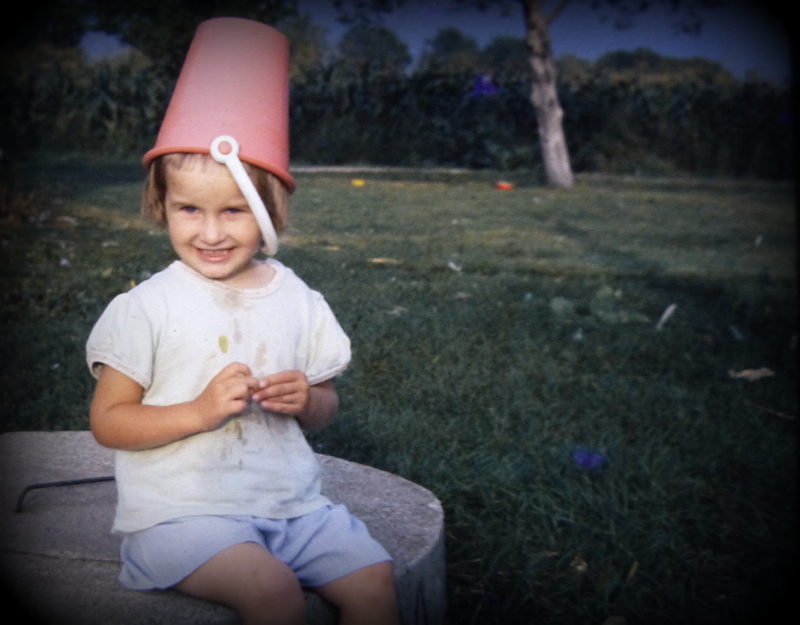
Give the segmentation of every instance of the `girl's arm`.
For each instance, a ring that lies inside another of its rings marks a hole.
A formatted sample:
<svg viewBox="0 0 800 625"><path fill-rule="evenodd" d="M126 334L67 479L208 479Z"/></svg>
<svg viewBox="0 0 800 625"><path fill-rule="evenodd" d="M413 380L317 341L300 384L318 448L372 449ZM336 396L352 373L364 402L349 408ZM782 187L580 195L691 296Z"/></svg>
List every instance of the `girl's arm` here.
<svg viewBox="0 0 800 625"><path fill-rule="evenodd" d="M95 391L90 410L90 423L93 434L100 444L114 449L135 450L150 449L171 443L197 433L212 430L220 426L227 417L244 409L252 392L259 388L259 381L252 376L248 367L240 363L233 363L224 368L211 381L198 398L193 401L167 406L149 406L141 403L144 392L143 387L127 376L107 365L103 366Z"/></svg>
<svg viewBox="0 0 800 625"><path fill-rule="evenodd" d="M309 388L309 397L305 408L296 417L305 430L318 430L323 428L333 421L338 411L339 403L338 395L333 380L327 380Z"/></svg>
<svg viewBox="0 0 800 625"><path fill-rule="evenodd" d="M315 430L323 428L333 420L338 410L339 402L333 380L328 380L310 387L304 372L291 370L267 376L260 381L260 388L253 396L253 401L259 401L263 408L276 412L294 416L305 430Z"/></svg>

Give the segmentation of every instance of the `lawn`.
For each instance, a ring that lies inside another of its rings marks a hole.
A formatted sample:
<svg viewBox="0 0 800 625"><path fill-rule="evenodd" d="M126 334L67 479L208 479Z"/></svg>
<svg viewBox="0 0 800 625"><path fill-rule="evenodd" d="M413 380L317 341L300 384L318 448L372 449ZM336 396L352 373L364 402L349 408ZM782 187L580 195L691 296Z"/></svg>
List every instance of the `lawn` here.
<svg viewBox="0 0 800 625"><path fill-rule="evenodd" d="M794 580L796 553L797 300L794 189L790 184L738 181L580 176L573 191L544 188L519 175L513 191L497 191L492 173L394 171L348 174L298 171L292 223L277 257L325 295L354 343L354 362L338 383L343 404L340 420L311 440L319 451L385 469L422 484L441 497L446 513L449 617L450 624L600 625L611 616L623 617L629 625L758 623ZM50 156L19 167L19 182L37 190L20 219L5 218L0 232L2 333L0 370L2 430L86 429L92 382L83 362L85 337L110 298L170 263L173 257L166 234L137 216L142 177L137 163Z"/></svg>

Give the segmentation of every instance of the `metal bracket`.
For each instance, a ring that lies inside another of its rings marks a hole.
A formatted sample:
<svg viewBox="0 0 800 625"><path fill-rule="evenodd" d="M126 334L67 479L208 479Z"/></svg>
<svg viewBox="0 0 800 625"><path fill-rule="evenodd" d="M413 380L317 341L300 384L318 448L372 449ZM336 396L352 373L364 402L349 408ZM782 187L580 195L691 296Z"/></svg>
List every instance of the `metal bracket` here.
<svg viewBox="0 0 800 625"><path fill-rule="evenodd" d="M23 489L18 497L15 510L16 514L22 512L23 501L27 493L32 490L53 487L58 487L92 483L114 481L115 476L105 476L101 477L87 478L78 479L57 481L32 484Z"/></svg>

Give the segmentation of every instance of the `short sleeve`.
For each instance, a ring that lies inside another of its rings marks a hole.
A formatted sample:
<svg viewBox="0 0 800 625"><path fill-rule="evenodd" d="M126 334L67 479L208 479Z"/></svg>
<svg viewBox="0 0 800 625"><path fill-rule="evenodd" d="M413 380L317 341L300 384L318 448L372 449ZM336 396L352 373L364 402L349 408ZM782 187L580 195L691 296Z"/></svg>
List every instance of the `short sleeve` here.
<svg viewBox="0 0 800 625"><path fill-rule="evenodd" d="M108 365L126 375L146 389L151 385L153 368L155 340L151 323L139 298L130 292L118 295L111 302L96 323L87 342L87 363L93 376L98 379L103 365Z"/></svg>
<svg viewBox="0 0 800 625"><path fill-rule="evenodd" d="M341 327L330 307L321 294L312 291L313 303L312 307L308 362L305 373L311 385L318 384L341 374L348 367L351 357L351 346L349 338Z"/></svg>

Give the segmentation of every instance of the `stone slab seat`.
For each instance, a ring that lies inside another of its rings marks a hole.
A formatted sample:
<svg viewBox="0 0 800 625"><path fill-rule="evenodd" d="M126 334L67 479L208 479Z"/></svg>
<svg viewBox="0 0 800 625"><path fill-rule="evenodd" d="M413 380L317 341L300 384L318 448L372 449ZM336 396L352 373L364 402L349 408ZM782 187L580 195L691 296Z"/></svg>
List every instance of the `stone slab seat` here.
<svg viewBox="0 0 800 625"><path fill-rule="evenodd" d="M126 589L118 582L120 537L110 533L116 499L115 482L96 483L32 490L26 495L22 512L14 512L19 493L27 486L34 483L113 475L113 452L98 445L88 431L75 432L17 432L0 435L0 571L4 588L32 615L24 623L36 622L93 625L227 625L239 622L232 610L170 591L137 592ZM323 492L336 503L343 503L364 522L395 559L395 572L403 625L437 625L443 622L445 597L444 578L443 512L439 500L425 488L389 473L326 455L318 455L323 473ZM316 594L306 592L310 625L336 624L336 610Z"/></svg>

